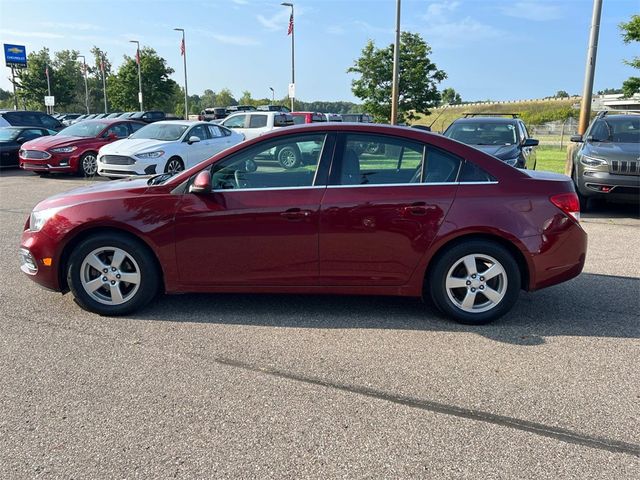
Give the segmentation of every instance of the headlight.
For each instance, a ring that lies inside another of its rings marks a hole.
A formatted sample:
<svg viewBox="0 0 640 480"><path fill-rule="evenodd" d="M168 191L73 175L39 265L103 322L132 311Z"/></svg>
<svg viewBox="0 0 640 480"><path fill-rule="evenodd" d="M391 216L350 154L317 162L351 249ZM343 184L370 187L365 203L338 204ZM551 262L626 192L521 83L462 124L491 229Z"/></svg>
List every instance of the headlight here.
<svg viewBox="0 0 640 480"><path fill-rule="evenodd" d="M74 151L78 148L75 146L66 146L68 147L64 147L54 148L50 150L53 153L69 153Z"/></svg>
<svg viewBox="0 0 640 480"><path fill-rule="evenodd" d="M605 165L607 165L607 161L602 159L583 155L580 160L583 165L591 167L595 167Z"/></svg>
<svg viewBox="0 0 640 480"><path fill-rule="evenodd" d="M157 158L162 156L165 152L160 150L160 151L149 152L136 154L135 156L142 159Z"/></svg>
<svg viewBox="0 0 640 480"><path fill-rule="evenodd" d="M56 207L37 211L32 211L31 216L30 214L29 230L35 232L40 231L47 221L51 219L57 213L65 207Z"/></svg>
<svg viewBox="0 0 640 480"><path fill-rule="evenodd" d="M511 166L516 166L518 162L518 157L514 157L516 158L504 159L503 161L507 164Z"/></svg>

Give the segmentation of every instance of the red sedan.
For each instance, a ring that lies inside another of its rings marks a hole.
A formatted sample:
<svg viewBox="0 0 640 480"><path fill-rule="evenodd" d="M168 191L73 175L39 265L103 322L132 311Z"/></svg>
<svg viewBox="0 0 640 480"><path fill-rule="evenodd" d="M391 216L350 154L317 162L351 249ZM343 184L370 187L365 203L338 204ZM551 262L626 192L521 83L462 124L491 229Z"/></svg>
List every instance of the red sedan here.
<svg viewBox="0 0 640 480"><path fill-rule="evenodd" d="M570 178L561 175L517 170L488 155L446 137L402 127L329 123L287 128L235 146L184 172L92 185L38 203L25 225L20 250L22 271L49 290L71 291L82 308L105 315L125 315L146 305L160 292L241 292L354 294L429 297L442 312L458 321L475 324L489 322L511 310L521 289L532 291L571 279L582 271L588 239L579 222L579 203ZM285 170L276 160L273 153L284 146L295 147L307 157L301 166ZM376 143L377 149L361 148Z"/></svg>
<svg viewBox="0 0 640 480"><path fill-rule="evenodd" d="M75 173L86 176L94 176L97 171L97 153L101 147L116 140L125 138L146 124L141 122L115 119L102 119L100 120L89 120L74 124L62 130L56 136L41 137L23 144L19 152L19 164L20 168L38 173L64 172Z"/></svg>

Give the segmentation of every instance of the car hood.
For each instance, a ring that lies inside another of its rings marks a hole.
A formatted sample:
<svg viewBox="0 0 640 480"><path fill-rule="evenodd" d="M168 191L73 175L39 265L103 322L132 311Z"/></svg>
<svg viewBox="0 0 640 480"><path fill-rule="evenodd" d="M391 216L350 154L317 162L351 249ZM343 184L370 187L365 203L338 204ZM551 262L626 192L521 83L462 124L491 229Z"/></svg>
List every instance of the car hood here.
<svg viewBox="0 0 640 480"><path fill-rule="evenodd" d="M157 149L158 148L175 142L172 141L162 141L154 139L122 139L105 146L100 151L101 154L119 155L132 155L144 151Z"/></svg>
<svg viewBox="0 0 640 480"><path fill-rule="evenodd" d="M81 187L49 197L38 204L33 211L38 211L50 208L63 208L69 206L110 198L115 198L125 196L135 196L143 194L149 187L148 184L149 177L133 177L128 179L101 182L97 182L91 185Z"/></svg>
<svg viewBox="0 0 640 480"><path fill-rule="evenodd" d="M624 143L602 142L597 143L590 143L586 144L582 154L584 154L608 160L633 161L640 161L640 143Z"/></svg>
<svg viewBox="0 0 640 480"><path fill-rule="evenodd" d="M502 160L507 159L511 159L515 158L519 156L519 149L517 145L469 145L483 152L494 156Z"/></svg>
<svg viewBox="0 0 640 480"><path fill-rule="evenodd" d="M96 140L92 137L80 137L68 136L52 135L50 136L44 136L24 143L22 148L26 150L29 149L46 150L52 148L57 148L72 145L77 145L89 141Z"/></svg>

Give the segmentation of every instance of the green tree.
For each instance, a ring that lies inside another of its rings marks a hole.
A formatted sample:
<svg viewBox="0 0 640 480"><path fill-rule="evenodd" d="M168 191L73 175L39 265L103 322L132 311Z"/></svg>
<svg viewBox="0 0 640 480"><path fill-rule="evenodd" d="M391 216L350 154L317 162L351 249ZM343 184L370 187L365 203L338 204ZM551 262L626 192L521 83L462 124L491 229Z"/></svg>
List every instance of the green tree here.
<svg viewBox="0 0 640 480"><path fill-rule="evenodd" d="M556 98L569 98L570 96L567 91L562 90L560 90L556 92L554 96Z"/></svg>
<svg viewBox="0 0 640 480"><path fill-rule="evenodd" d="M255 103L253 99L250 91L244 90L241 97L237 102L241 105L252 105Z"/></svg>
<svg viewBox="0 0 640 480"><path fill-rule="evenodd" d="M447 88L442 91L441 96L441 100L443 104L457 105L462 103L462 100L460 94L456 92L453 88Z"/></svg>
<svg viewBox="0 0 640 480"><path fill-rule="evenodd" d="M237 100L233 96L232 92L227 88L223 88L216 96L216 106L225 107L229 106L238 105Z"/></svg>
<svg viewBox="0 0 640 480"><path fill-rule="evenodd" d="M429 108L436 105L440 98L436 85L447 77L445 72L437 69L427 56L431 53L431 48L420 35L409 32L401 32L400 50L398 122L416 119L418 114L429 114ZM390 45L385 48L377 48L371 39L363 49L361 55L346 72L358 74L359 78L352 80L352 90L355 96L363 100L363 106L365 111L374 115L376 121L389 122L391 114L391 102L393 59L394 46Z"/></svg>
<svg viewBox="0 0 640 480"><path fill-rule="evenodd" d="M632 15L630 22L624 22L619 25L624 43L629 44L633 42L640 42L640 15ZM633 76L623 82L622 89L625 96L628 97L640 92L640 78ZM640 69L640 56L636 56L629 60L625 60L625 63L637 69Z"/></svg>
<svg viewBox="0 0 640 480"><path fill-rule="evenodd" d="M170 67L168 67L165 59L157 55L154 49L145 46L140 52L140 64L141 68L143 101L145 109L159 109L170 111L176 107L174 100L176 92L179 88L176 82L168 77L175 71ZM134 110L139 108L138 95L138 72L136 62L134 58L124 55L124 61L117 73L107 79L107 93L114 110Z"/></svg>
<svg viewBox="0 0 640 480"><path fill-rule="evenodd" d="M200 99L201 101L201 105L202 109L207 108L209 108L217 106L216 103L216 96L215 92L210 89L205 89Z"/></svg>

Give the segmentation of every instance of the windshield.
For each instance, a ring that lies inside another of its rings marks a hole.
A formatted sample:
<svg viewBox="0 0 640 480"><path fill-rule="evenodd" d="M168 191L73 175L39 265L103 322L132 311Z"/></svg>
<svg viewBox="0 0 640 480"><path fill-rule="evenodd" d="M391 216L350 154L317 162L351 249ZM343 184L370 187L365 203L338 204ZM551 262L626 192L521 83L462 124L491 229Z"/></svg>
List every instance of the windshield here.
<svg viewBox="0 0 640 480"><path fill-rule="evenodd" d="M130 138L139 139L154 139L164 141L175 141L181 138L181 137L188 127L188 125L167 124L153 123L142 128L130 136Z"/></svg>
<svg viewBox="0 0 640 480"><path fill-rule="evenodd" d="M17 137L20 132L20 129L8 128L3 128L1 129L0 130L0 141L8 141L13 140Z"/></svg>
<svg viewBox="0 0 640 480"><path fill-rule="evenodd" d="M629 115L628 118L604 118L596 121L590 133L593 141L603 142L607 141L617 143L640 143L640 118Z"/></svg>
<svg viewBox="0 0 640 480"><path fill-rule="evenodd" d="M97 137L107 125L107 124L100 122L85 121L87 122L76 123L60 131L58 135L63 136L88 137Z"/></svg>
<svg viewBox="0 0 640 480"><path fill-rule="evenodd" d="M516 130L515 125L510 123L484 122L479 121L477 122L461 122L452 124L445 133L446 136L464 143L472 145L513 145L517 143Z"/></svg>

